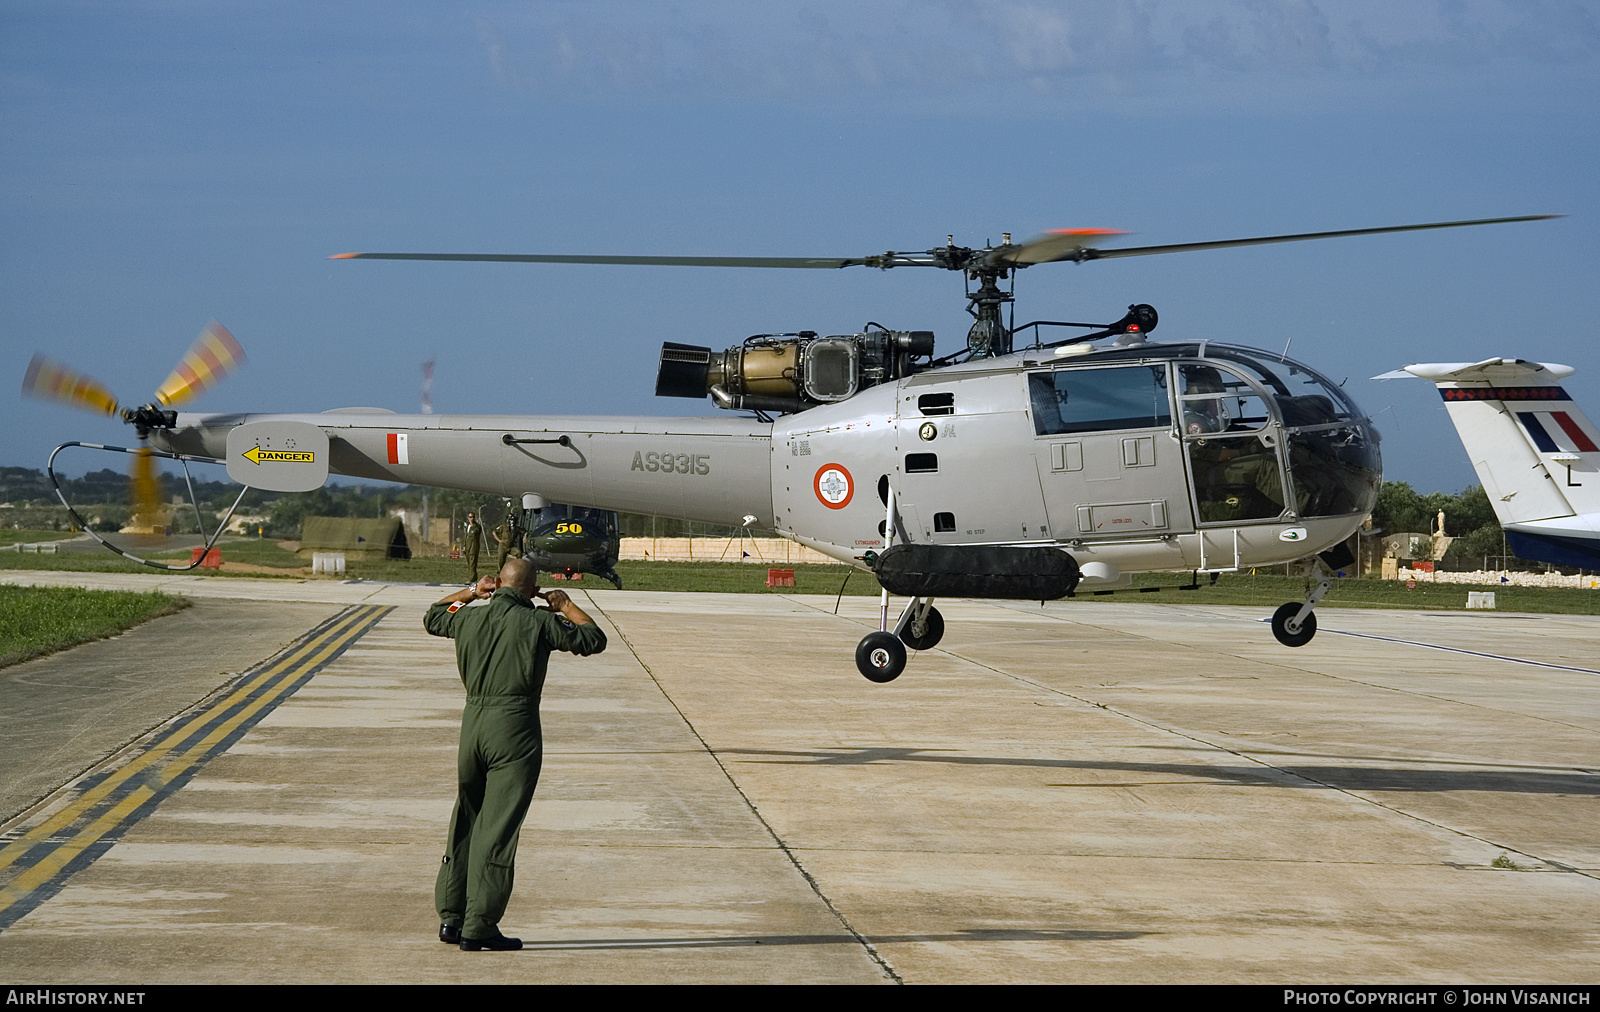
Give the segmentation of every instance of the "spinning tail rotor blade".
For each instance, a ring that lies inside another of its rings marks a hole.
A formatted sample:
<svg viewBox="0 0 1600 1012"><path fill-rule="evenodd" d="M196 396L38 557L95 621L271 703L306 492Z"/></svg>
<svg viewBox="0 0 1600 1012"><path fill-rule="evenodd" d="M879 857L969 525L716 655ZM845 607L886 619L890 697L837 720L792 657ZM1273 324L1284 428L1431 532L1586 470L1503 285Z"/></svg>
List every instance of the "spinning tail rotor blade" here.
<svg viewBox="0 0 1600 1012"><path fill-rule="evenodd" d="M157 390L156 398L163 406L172 407L192 399L213 386L240 366L246 359L245 352L230 332L214 319L206 327L172 373Z"/></svg>
<svg viewBox="0 0 1600 1012"><path fill-rule="evenodd" d="M129 525L134 531L142 533L157 533L166 526L162 506L163 495L155 458L148 446L140 446L133 452L130 470L130 514Z"/></svg>
<svg viewBox="0 0 1600 1012"><path fill-rule="evenodd" d="M119 414L119 405L110 390L98 381L39 354L34 354L21 385L23 394L113 416Z"/></svg>

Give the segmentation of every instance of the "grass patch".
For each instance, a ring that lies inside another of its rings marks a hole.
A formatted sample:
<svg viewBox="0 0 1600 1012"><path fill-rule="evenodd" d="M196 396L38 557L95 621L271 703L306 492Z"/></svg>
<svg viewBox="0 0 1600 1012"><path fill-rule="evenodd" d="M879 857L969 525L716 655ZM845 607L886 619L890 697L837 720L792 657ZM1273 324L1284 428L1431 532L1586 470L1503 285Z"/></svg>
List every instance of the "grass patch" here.
<svg viewBox="0 0 1600 1012"><path fill-rule="evenodd" d="M98 546L92 551L59 552L44 555L0 551L0 569L43 571L122 573L151 573L160 571L137 563ZM186 572L197 576L217 575L253 577L302 577L300 570L310 565L273 541L244 538L219 541L223 561L283 569L282 573L227 572L197 568ZM150 553L152 560L171 563L188 561L191 556L190 548L178 551Z"/></svg>
<svg viewBox="0 0 1600 1012"><path fill-rule="evenodd" d="M1319 607L1464 610L1469 590L1493 589L1497 596L1497 610L1536 613L1600 614L1600 592L1590 590L1419 583L1415 590L1395 581L1338 579ZM626 590L677 592L838 594L847 570L845 566L795 565L794 588L767 588L767 565L712 562L663 562L622 560L616 567ZM1214 586L1203 576L1198 590L1179 590L1177 585L1187 583L1187 574L1157 573L1135 575L1134 588L1101 597L1086 592L1073 601L1237 605L1272 609L1285 602L1305 599L1306 583L1302 578L1265 574L1222 574ZM418 558L410 560L351 561L347 566L347 578L379 581L464 585L469 577L464 561L438 558ZM882 589L872 574L856 571L845 587L846 596L876 596ZM611 591L611 584L590 574L578 586L584 590ZM480 576L493 573L493 557L480 566ZM564 586L545 575L541 580L543 586Z"/></svg>
<svg viewBox="0 0 1600 1012"><path fill-rule="evenodd" d="M45 529L12 529L10 530L0 530L0 546L9 546L13 544L64 540L78 537L80 532Z"/></svg>
<svg viewBox="0 0 1600 1012"><path fill-rule="evenodd" d="M1411 590L1403 582L1339 578L1319 607L1463 611L1469 590L1494 590L1500 612L1600 615L1600 590L1420 583ZM627 590L678 592L838 594L847 570L843 565L795 565L795 588L767 588L767 565L714 562L665 562L622 560L617 568ZM1272 609L1285 602L1303 600L1307 585L1302 578L1264 573L1223 573L1214 586L1202 575L1200 589L1187 591L1175 589L1189 579L1186 573L1136 574L1133 589L1098 597L1085 590L1075 601L1237 605ZM346 578L384 582L465 585L468 576L465 561L419 556L410 560L348 561ZM268 572L231 573L200 569L188 571L196 575L302 578L308 563L268 539L238 538L220 542L223 560L268 568ZM150 573L154 570L102 550L41 555L0 552L0 569L82 572ZM872 574L858 571L851 575L844 592L850 596L875 596L881 589ZM590 574L577 586L586 590L611 590L611 584ZM486 554L479 575L492 574L496 556ZM188 550L169 557L187 560ZM545 586L563 585L544 576ZM1165 588L1158 592L1139 592L1152 587Z"/></svg>
<svg viewBox="0 0 1600 1012"><path fill-rule="evenodd" d="M634 561L619 562L618 571L626 588L632 590L837 595L842 585L846 596L875 596L881 593L881 586L871 573L851 570L843 565L797 565L771 568L793 568L795 576L795 587L766 587L768 566L736 563L703 562L689 563ZM596 578L585 575L584 586ZM692 568L692 573L679 571Z"/></svg>
<svg viewBox="0 0 1600 1012"><path fill-rule="evenodd" d="M795 587L767 588L767 565L712 562L665 562L621 560L616 568L626 590L686 592L838 594L849 568L841 565L794 565L795 572ZM465 585L469 575L465 561L423 556L409 560L351 561L347 563L347 578L381 581ZM854 571L844 592L850 596L879 594L881 588L872 574ZM609 582L592 574L585 574L578 589L607 591L613 589ZM490 557L478 567L480 576L493 574L496 557ZM541 585L551 587L571 586L542 574Z"/></svg>
<svg viewBox="0 0 1600 1012"><path fill-rule="evenodd" d="M64 553L40 555L9 552L0 552L0 569L26 571L92 572L107 573L151 573L157 571L146 566L132 562L105 550L91 553Z"/></svg>
<svg viewBox="0 0 1600 1012"><path fill-rule="evenodd" d="M1529 869L1514 860L1507 853L1502 853L1491 862L1491 867L1497 869L1517 871L1525 871Z"/></svg>
<svg viewBox="0 0 1600 1012"><path fill-rule="evenodd" d="M90 590L78 588L0 586L0 668L87 642L111 636L158 616L170 614L189 606L189 601L157 592L147 593Z"/></svg>
<svg viewBox="0 0 1600 1012"><path fill-rule="evenodd" d="M217 545L224 563L235 562L286 569L308 568L311 561L300 559L296 554L281 547L275 540L240 538L220 540ZM191 548L174 552L157 554L151 557L164 561L173 560L187 562L192 556Z"/></svg>
<svg viewBox="0 0 1600 1012"><path fill-rule="evenodd" d="M1493 590L1498 611L1566 614L1600 614L1600 591L1583 589L1421 583L1409 590L1402 581L1338 578L1318 608L1367 608L1464 611L1469 591ZM1221 575L1215 587L1205 585L1209 577L1201 576L1201 589L1192 591L1164 590L1158 593L1124 592L1098 597L1086 594L1079 599L1095 601L1132 601L1181 600L1186 603L1272 607L1291 601L1303 601L1307 586L1303 578L1278 575L1239 573ZM1135 577L1135 587L1186 583L1183 574L1142 574Z"/></svg>

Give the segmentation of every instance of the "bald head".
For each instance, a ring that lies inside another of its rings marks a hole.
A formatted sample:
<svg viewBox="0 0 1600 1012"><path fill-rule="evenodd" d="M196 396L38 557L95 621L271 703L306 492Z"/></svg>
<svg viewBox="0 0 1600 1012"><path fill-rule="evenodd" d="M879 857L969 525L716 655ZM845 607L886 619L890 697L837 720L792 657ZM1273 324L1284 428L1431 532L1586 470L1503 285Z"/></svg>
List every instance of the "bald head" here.
<svg viewBox="0 0 1600 1012"><path fill-rule="evenodd" d="M503 565L498 574L501 586L515 589L529 597L533 597L539 588L537 571L533 564L522 558L511 558Z"/></svg>

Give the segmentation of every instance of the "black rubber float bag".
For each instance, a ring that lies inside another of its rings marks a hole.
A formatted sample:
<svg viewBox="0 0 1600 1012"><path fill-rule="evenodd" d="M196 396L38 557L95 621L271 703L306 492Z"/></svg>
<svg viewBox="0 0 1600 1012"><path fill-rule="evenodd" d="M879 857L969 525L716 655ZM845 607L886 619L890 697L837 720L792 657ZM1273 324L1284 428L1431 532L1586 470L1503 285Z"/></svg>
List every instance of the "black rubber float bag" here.
<svg viewBox="0 0 1600 1012"><path fill-rule="evenodd" d="M879 583L892 594L910 597L958 597L1025 600L1050 600L1064 597L1075 589L1080 577L1079 566L1070 554L1053 548L1032 548L903 544L890 547L872 562Z"/></svg>

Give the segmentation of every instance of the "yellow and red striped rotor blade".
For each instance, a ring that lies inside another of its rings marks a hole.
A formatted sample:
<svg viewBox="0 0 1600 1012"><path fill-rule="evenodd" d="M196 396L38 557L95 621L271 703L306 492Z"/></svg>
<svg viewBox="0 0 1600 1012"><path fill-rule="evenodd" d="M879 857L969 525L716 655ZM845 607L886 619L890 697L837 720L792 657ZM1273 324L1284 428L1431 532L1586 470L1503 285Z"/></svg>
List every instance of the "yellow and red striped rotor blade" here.
<svg viewBox="0 0 1600 1012"><path fill-rule="evenodd" d="M213 386L247 360L243 349L227 329L213 319L206 327L172 373L157 390L156 397L161 404L169 407L188 401Z"/></svg>
<svg viewBox="0 0 1600 1012"><path fill-rule="evenodd" d="M130 503L131 511L129 526L139 533L160 533L159 528L166 527L162 503L163 498L160 475L156 467L156 459L147 446L140 446L133 451L130 472Z"/></svg>
<svg viewBox="0 0 1600 1012"><path fill-rule="evenodd" d="M90 377L36 353L33 357L23 380L22 391L25 395L58 402L113 416L118 415L119 407L116 399L107 387Z"/></svg>

